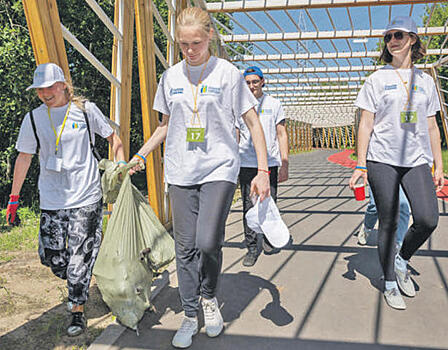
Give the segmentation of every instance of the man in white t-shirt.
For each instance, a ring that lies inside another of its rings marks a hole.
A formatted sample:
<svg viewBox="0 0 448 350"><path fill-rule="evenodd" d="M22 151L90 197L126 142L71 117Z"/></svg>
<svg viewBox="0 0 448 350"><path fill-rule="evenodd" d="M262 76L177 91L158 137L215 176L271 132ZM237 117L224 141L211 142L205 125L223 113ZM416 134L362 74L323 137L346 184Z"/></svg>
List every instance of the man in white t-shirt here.
<svg viewBox="0 0 448 350"><path fill-rule="evenodd" d="M288 180L288 141L285 123L285 118L280 101L264 93L263 90L265 83L262 71L256 65L245 69L244 76L247 84L258 101L257 113L263 128L266 140L270 181L271 195L276 202L277 192L277 183ZM258 254L257 233L250 229L247 224L245 216L247 212L253 205L250 196L251 180L263 169L257 169L257 160L255 150L248 129L240 116L237 123L239 138L239 150L241 165L239 179L243 204L243 218L245 237L245 241L248 251L243 261L243 266L253 266L258 258ZM263 240L263 248L266 254L271 254L277 252L264 237Z"/></svg>

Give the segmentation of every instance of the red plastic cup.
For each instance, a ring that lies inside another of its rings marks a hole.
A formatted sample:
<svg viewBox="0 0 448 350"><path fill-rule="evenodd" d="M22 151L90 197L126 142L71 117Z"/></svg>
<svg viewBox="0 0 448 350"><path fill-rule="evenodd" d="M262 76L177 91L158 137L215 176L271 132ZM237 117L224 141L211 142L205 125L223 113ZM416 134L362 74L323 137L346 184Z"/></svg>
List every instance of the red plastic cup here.
<svg viewBox="0 0 448 350"><path fill-rule="evenodd" d="M359 201L361 201L365 200L365 188L364 184L358 184L360 185L355 185L354 189L355 199Z"/></svg>

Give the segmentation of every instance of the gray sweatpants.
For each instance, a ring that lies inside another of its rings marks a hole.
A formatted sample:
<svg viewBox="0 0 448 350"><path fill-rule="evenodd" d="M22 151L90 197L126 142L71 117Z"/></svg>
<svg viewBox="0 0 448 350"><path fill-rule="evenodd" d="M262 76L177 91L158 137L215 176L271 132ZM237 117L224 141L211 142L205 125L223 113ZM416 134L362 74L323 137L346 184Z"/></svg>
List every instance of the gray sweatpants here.
<svg viewBox="0 0 448 350"><path fill-rule="evenodd" d="M191 186L185 186L169 185L169 193L173 217L173 227L175 239L176 260L179 291L183 308L187 317L194 317L198 314L200 296L210 299L215 296L222 263L222 245L224 238L225 224L231 205L236 184L225 181L217 181Z"/></svg>

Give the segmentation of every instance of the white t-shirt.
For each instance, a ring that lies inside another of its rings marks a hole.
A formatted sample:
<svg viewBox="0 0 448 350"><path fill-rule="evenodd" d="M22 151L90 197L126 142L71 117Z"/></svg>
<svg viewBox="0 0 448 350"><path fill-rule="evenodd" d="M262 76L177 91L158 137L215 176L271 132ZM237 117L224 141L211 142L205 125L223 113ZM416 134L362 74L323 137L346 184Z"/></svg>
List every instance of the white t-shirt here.
<svg viewBox="0 0 448 350"><path fill-rule="evenodd" d="M258 99L259 104L256 110L263 128L267 147L268 167L281 166L281 157L277 135L277 125L285 119L282 107L280 101L268 95L264 94ZM241 167L247 167L256 168L258 164L256 154L250 133L250 132L241 115L238 119L237 127L240 129L239 153L241 162Z"/></svg>
<svg viewBox="0 0 448 350"><path fill-rule="evenodd" d="M211 56L202 75L202 82L198 88L197 104L200 121L200 127L205 128L205 142L187 142L187 127L199 127L197 118L192 122L194 104L193 99L193 90L196 94L196 85L192 87L189 82L187 68L185 60L173 66L162 75L154 101L154 110L170 116L167 136L165 144L165 175L167 183L177 185L185 186L204 183L212 181L228 181L236 184L239 171L239 160L235 126L236 118L257 105L257 101L249 89L242 75L237 68L225 60ZM198 66L188 66L192 82L197 84L204 65Z"/></svg>
<svg viewBox="0 0 448 350"><path fill-rule="evenodd" d="M436 90L435 84L431 76L417 69L394 69L390 64L369 76L360 91L355 104L358 107L371 112L375 114L374 125L367 153L367 160L375 161L403 167L413 167L424 164L432 165L433 160L428 131L428 123L427 118L435 115L440 109L440 105ZM406 109L405 105L408 99L408 95L400 76L409 87L412 79L411 110L417 112L417 123L402 123L400 113Z"/></svg>
<svg viewBox="0 0 448 350"><path fill-rule="evenodd" d="M60 172L46 169L48 158L55 155L56 139L48 114L45 103L33 110L33 114L40 146L39 158L40 162L40 171L38 184L40 195L40 209L52 210L76 208L95 203L101 199L102 195L100 183L100 174L97 167L97 161L93 155L90 145L84 116L82 110L73 103L71 103L69 114L59 142L58 157L62 158L62 168ZM104 138L111 136L113 131L107 119L94 103L87 102L86 107L93 144L95 132ZM37 143L33 132L29 113L27 113L22 123L16 145L16 149L20 152L31 154L36 153ZM68 107L67 105L50 109L52 121L58 136Z"/></svg>

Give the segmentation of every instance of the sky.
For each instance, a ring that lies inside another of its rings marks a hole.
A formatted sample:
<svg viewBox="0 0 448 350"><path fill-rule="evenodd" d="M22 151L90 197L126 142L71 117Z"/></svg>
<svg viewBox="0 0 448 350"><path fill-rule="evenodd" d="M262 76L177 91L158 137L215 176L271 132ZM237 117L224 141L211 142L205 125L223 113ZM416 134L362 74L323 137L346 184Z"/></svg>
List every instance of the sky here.
<svg viewBox="0 0 448 350"><path fill-rule="evenodd" d="M296 19L303 31L316 31L314 23L320 31L332 31L333 28L325 9L309 9L309 13L313 19L314 25L310 20L304 10L290 10L289 12L292 18ZM368 7L350 7L350 13L353 24L354 30L369 29L369 18ZM388 23L389 15L389 6L371 6L372 29L384 29ZM328 9L337 30L352 30L346 8L332 8ZM284 32L297 32L297 29L282 9L268 12L280 25ZM335 50L330 40L318 40L320 48L311 41L303 40L302 42L310 52L334 52ZM269 19L263 11L250 13L269 33L280 33L279 28ZM233 16L251 33L264 33L245 13L234 13ZM370 37L366 44L353 42L351 38L349 42L353 51L376 51L379 39ZM423 24L422 18L427 4L415 4L412 10L412 17L420 28ZM401 16L409 16L411 9L411 5L393 5L390 17ZM332 40L338 51L345 52L351 51L345 39ZM256 44L270 54L277 54L276 50L265 43L261 42ZM335 66L338 64L333 60L326 60L325 63L313 60L313 64L317 66ZM280 42L272 42L271 44L282 52L293 53ZM372 59L355 59L352 64L357 65L363 64L367 65L371 64ZM290 46L297 52L306 52L297 42L291 41ZM246 34L248 33L234 23L234 34ZM296 66L297 62L276 63L281 67ZM341 66L348 66L347 60L336 60ZM262 54L263 52L255 47L254 54ZM270 63L263 62L265 68L271 67ZM305 67L308 62L304 62Z"/></svg>

